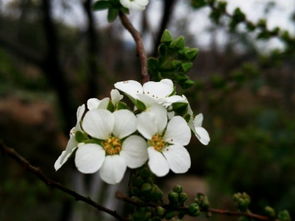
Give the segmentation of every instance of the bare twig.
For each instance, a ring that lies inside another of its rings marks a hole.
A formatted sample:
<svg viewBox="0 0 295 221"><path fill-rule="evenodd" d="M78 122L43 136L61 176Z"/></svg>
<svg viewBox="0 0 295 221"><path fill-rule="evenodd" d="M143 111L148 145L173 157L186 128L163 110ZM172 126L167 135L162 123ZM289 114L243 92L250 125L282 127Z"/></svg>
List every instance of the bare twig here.
<svg viewBox="0 0 295 221"><path fill-rule="evenodd" d="M209 207L208 212L221 215L234 216L243 216L258 220L269 220L267 221L274 220L268 217L250 212L243 212L226 210L220 209L210 208ZM154 207L161 206L165 208L169 208L169 205L157 205L141 201L135 200L127 196L124 193L118 192L117 191L116 196L117 198L125 202L138 207L145 206L150 207ZM182 207L179 209L187 209L186 207Z"/></svg>
<svg viewBox="0 0 295 221"><path fill-rule="evenodd" d="M83 196L72 190L53 180L52 180L45 175L41 169L30 164L31 163L13 149L8 147L2 143L0 141L0 151L1 151L8 156L16 161L23 167L28 171L33 174L39 179L41 180L47 185L52 188L60 190L60 191L69 195L76 199L76 200L81 201L95 208L100 211L104 212L112 216L118 220L121 221L126 221L126 219L122 217L115 211L102 206L98 204L92 200L88 197Z"/></svg>
<svg viewBox="0 0 295 221"><path fill-rule="evenodd" d="M120 14L119 14L121 22L125 28L129 31L135 41L136 45L136 49L140 59L141 67L141 72L142 82L144 83L148 81L149 81L149 76L147 66L147 58L146 53L144 47L143 41L141 35L134 27L128 18L124 13L120 12Z"/></svg>

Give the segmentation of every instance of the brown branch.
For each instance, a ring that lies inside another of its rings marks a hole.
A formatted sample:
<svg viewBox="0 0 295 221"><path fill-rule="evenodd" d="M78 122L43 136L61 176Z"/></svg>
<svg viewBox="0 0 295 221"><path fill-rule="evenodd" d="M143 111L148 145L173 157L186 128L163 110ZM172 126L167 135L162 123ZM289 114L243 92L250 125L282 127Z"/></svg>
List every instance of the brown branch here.
<svg viewBox="0 0 295 221"><path fill-rule="evenodd" d="M122 25L127 29L132 36L135 41L136 45L136 49L140 59L141 67L141 72L142 82L144 83L148 81L149 81L149 76L147 66L147 58L146 53L144 47L143 41L141 35L134 27L128 18L124 13L120 12L119 15Z"/></svg>
<svg viewBox="0 0 295 221"><path fill-rule="evenodd" d="M221 215L234 216L243 216L251 218L258 220L274 220L268 217L250 212L246 212L232 211L220 209L210 208L205 212L208 212ZM116 198L117 198L125 202L138 207L145 206L150 207L154 207L161 206L165 208L169 208L169 205L157 205L140 201L130 198L123 193L119 192L116 193ZM179 209L188 209L185 207L183 207Z"/></svg>
<svg viewBox="0 0 295 221"><path fill-rule="evenodd" d="M72 190L53 180L52 180L45 175L41 169L30 164L31 163L13 149L8 147L2 143L0 141L0 151L1 151L17 162L28 171L33 174L47 185L52 188L57 189L71 196L76 199L76 200L81 201L95 208L100 211L104 212L112 216L118 220L121 221L126 221L126 219L122 217L115 211L102 206L98 204L92 200L88 197L83 196Z"/></svg>

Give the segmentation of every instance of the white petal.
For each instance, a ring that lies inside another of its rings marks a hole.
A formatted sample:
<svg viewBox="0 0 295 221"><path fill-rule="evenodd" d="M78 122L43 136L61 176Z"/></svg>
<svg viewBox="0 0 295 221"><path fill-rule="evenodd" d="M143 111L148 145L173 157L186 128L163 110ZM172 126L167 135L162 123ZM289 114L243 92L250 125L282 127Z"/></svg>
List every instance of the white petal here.
<svg viewBox="0 0 295 221"><path fill-rule="evenodd" d="M164 136L164 140L167 142L174 144L187 145L190 141L191 137L191 133L190 129L187 124L187 123L183 118L179 116L176 116L172 118L168 123L167 129Z"/></svg>
<svg viewBox="0 0 295 221"><path fill-rule="evenodd" d="M154 117L154 127L156 127L158 132L162 133L166 127L167 125L167 111L163 106L158 104L155 104L147 108L145 112L149 114L153 119Z"/></svg>
<svg viewBox="0 0 295 221"><path fill-rule="evenodd" d="M106 156L105 160L100 170L100 175L103 180L107 183L110 184L114 184L119 183L122 179L126 170L127 167L125 161L121 156L117 155L110 155Z"/></svg>
<svg viewBox="0 0 295 221"><path fill-rule="evenodd" d="M129 80L127 81L123 81L115 83L114 87L121 91L129 95L134 98L137 98L137 94L141 94L143 93L143 89L141 84L138 82L133 80ZM122 4L122 0L121 0L121 4Z"/></svg>
<svg viewBox="0 0 295 221"><path fill-rule="evenodd" d="M115 121L114 124L113 134L117 137L119 138L123 138L131 134L136 131L137 125L137 119L133 112L129 111L130 110L122 109L124 110L120 110L116 111L113 113Z"/></svg>
<svg viewBox="0 0 295 221"><path fill-rule="evenodd" d="M151 139L153 135L154 135L159 132L157 129L156 125L155 118L151 116L148 112L144 112L140 114L139 114L137 118L137 129L141 135L142 135L147 139Z"/></svg>
<svg viewBox="0 0 295 221"><path fill-rule="evenodd" d="M148 157L147 150L147 144L145 140L141 137L136 135L133 135L124 140L122 150L119 155L124 158L126 163L129 168L137 168L141 166L146 162Z"/></svg>
<svg viewBox="0 0 295 221"><path fill-rule="evenodd" d="M148 149L148 153L149 159L148 164L150 169L156 176L161 177L167 175L169 171L169 166L167 161L164 156L161 152L157 151L152 147L149 147Z"/></svg>
<svg viewBox="0 0 295 221"><path fill-rule="evenodd" d="M195 117L193 123L195 128L196 127L202 127L203 118L203 114L201 113L196 116Z"/></svg>
<svg viewBox="0 0 295 221"><path fill-rule="evenodd" d="M95 98L91 98L87 100L87 106L89 110L97 109L101 101L99 99Z"/></svg>
<svg viewBox="0 0 295 221"><path fill-rule="evenodd" d="M56 171L60 169L62 165L66 162L77 147L77 145L78 145L74 135L71 135L66 147L66 148L61 154L56 161L54 165L54 167Z"/></svg>
<svg viewBox="0 0 295 221"><path fill-rule="evenodd" d="M163 102L166 107L171 105L172 104L177 102L184 103L188 103L186 99L182 96L176 95L172 95L174 96L170 96L164 99Z"/></svg>
<svg viewBox="0 0 295 221"><path fill-rule="evenodd" d="M173 111L169 112L167 114L169 120L173 118L175 116L175 112Z"/></svg>
<svg viewBox="0 0 295 221"><path fill-rule="evenodd" d="M210 138L208 132L202 127L195 127L195 134L196 136L202 144L207 145L208 145L209 141L210 143Z"/></svg>
<svg viewBox="0 0 295 221"><path fill-rule="evenodd" d="M103 98L100 102L97 108L100 109L107 109L110 99L107 97L108 98Z"/></svg>
<svg viewBox="0 0 295 221"><path fill-rule="evenodd" d="M114 89L112 89L111 92L111 98L112 102L114 105L118 103L119 103L119 101L123 99L123 95L120 94L118 90Z"/></svg>
<svg viewBox="0 0 295 221"><path fill-rule="evenodd" d="M173 91L173 86L170 85L162 82L158 82L151 81L147 82L143 85L143 87L144 93L152 97L157 99L160 98L164 98L169 96Z"/></svg>
<svg viewBox="0 0 295 221"><path fill-rule="evenodd" d="M105 159L105 152L103 148L100 145L96 144L80 144L76 152L75 159L75 164L78 170L82 173L88 174L90 173L94 173L100 169Z"/></svg>
<svg viewBox="0 0 295 221"><path fill-rule="evenodd" d="M91 110L87 112L83 120L82 125L84 131L93 137L100 139L107 139L111 134L113 130L114 124L114 117L112 113L107 110L101 109L94 109L96 110Z"/></svg>
<svg viewBox="0 0 295 221"><path fill-rule="evenodd" d="M168 85L173 88L174 86L173 81L170 79L162 79L160 82Z"/></svg>
<svg viewBox="0 0 295 221"><path fill-rule="evenodd" d="M144 103L146 107L149 107L153 105L153 104L157 104L158 102L157 100L151 97L146 94L139 94L137 95L138 99L139 100L143 103Z"/></svg>
<svg viewBox="0 0 295 221"><path fill-rule="evenodd" d="M191 159L187 149L182 146L178 145L170 145L172 146L168 146L163 152L163 153L167 160L170 168L174 173L183 173L187 172L191 165Z"/></svg>
<svg viewBox="0 0 295 221"><path fill-rule="evenodd" d="M79 123L80 122L85 111L85 105L84 104L78 107L76 115L77 119L77 123Z"/></svg>

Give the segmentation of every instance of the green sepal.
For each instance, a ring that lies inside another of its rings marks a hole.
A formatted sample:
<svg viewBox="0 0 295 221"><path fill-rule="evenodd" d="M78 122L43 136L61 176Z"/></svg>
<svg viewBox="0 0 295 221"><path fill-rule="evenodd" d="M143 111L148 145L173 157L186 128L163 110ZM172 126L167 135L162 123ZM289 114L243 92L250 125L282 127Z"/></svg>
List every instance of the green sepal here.
<svg viewBox="0 0 295 221"><path fill-rule="evenodd" d="M90 138L92 139L88 139L83 142L84 143L86 144L93 143L101 145L101 141L95 138Z"/></svg>
<svg viewBox="0 0 295 221"><path fill-rule="evenodd" d="M124 102L120 101L117 105L117 108L115 109L119 110L124 109L128 109L128 105Z"/></svg>
<svg viewBox="0 0 295 221"><path fill-rule="evenodd" d="M109 102L107 107L107 111L108 109L111 113L112 112L115 110L115 107L112 102Z"/></svg>
<svg viewBox="0 0 295 221"><path fill-rule="evenodd" d="M89 138L87 134L82 132L83 131L77 131L75 134L75 138L78 143L82 143L86 141L84 140L88 140Z"/></svg>
<svg viewBox="0 0 295 221"><path fill-rule="evenodd" d="M142 111L146 110L146 107L144 103L139 100L135 100L135 103L134 103L138 110L142 112Z"/></svg>
<svg viewBox="0 0 295 221"><path fill-rule="evenodd" d="M92 9L97 11L98 10L103 10L108 9L112 6L111 5L110 1L100 0L102 1L97 1L92 5Z"/></svg>

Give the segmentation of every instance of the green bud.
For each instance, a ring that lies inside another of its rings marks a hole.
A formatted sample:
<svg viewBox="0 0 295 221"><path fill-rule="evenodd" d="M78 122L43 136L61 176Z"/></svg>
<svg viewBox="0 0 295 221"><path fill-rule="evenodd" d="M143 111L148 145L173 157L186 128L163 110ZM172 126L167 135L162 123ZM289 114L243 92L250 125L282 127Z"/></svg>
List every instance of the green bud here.
<svg viewBox="0 0 295 221"><path fill-rule="evenodd" d="M139 111L144 111L146 108L145 104L139 100L136 100L135 103L135 105Z"/></svg>
<svg viewBox="0 0 295 221"><path fill-rule="evenodd" d="M176 48L181 49L185 47L185 41L183 36L181 36L172 41L170 45L172 48Z"/></svg>
<svg viewBox="0 0 295 221"><path fill-rule="evenodd" d="M162 217L165 213L165 209L163 207L159 206L156 208L156 211L157 215L161 216Z"/></svg>
<svg viewBox="0 0 295 221"><path fill-rule="evenodd" d="M168 196L169 201L172 203L178 202L179 199L178 195L179 194L173 191L169 193Z"/></svg>
<svg viewBox="0 0 295 221"><path fill-rule="evenodd" d="M173 189L174 192L181 193L183 190L182 186L180 185L176 185Z"/></svg>
<svg viewBox="0 0 295 221"><path fill-rule="evenodd" d="M291 218L289 212L286 210L282 210L284 211L280 211L278 214L278 219L281 221L291 221Z"/></svg>
<svg viewBox="0 0 295 221"><path fill-rule="evenodd" d="M144 183L141 188L142 193L143 192L147 192L151 191L152 187L153 186L149 183Z"/></svg>
<svg viewBox="0 0 295 221"><path fill-rule="evenodd" d="M188 210L188 214L191 216L199 216L200 214L200 208L198 204L197 203L193 203L189 205Z"/></svg>
<svg viewBox="0 0 295 221"><path fill-rule="evenodd" d="M161 39L161 43L170 42L173 40L171 33L170 34L169 30L166 29L163 33Z"/></svg>
<svg viewBox="0 0 295 221"><path fill-rule="evenodd" d="M210 204L207 196L201 193L198 193L195 198L194 201L195 199L195 203L197 203L201 209L207 211L210 205Z"/></svg>
<svg viewBox="0 0 295 221"><path fill-rule="evenodd" d="M188 198L188 195L185 193L183 192L179 194L179 199L181 202L185 202Z"/></svg>
<svg viewBox="0 0 295 221"><path fill-rule="evenodd" d="M238 209L242 211L246 211L247 210L249 205L251 201L250 196L246 193L237 193L233 195L233 199L237 205Z"/></svg>
<svg viewBox="0 0 295 221"><path fill-rule="evenodd" d="M267 205L264 209L265 212L268 217L274 218L276 216L276 212L275 211L272 207L268 206Z"/></svg>
<svg viewBox="0 0 295 221"><path fill-rule="evenodd" d="M117 104L117 110L124 109L128 109L128 108L127 104L121 101Z"/></svg>

